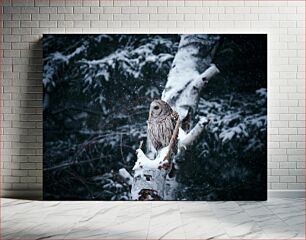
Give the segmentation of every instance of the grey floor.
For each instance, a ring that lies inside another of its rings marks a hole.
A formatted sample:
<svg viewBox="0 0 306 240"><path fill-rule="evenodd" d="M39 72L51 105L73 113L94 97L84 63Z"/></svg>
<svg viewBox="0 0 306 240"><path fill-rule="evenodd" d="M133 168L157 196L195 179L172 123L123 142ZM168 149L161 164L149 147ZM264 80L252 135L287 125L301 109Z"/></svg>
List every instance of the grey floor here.
<svg viewBox="0 0 306 240"><path fill-rule="evenodd" d="M265 202L140 202L106 202L50 201L37 201L6 199L1 198L1 226L3 239L96 239L241 239L305 239L305 198L291 199L285 199L273 198Z"/></svg>

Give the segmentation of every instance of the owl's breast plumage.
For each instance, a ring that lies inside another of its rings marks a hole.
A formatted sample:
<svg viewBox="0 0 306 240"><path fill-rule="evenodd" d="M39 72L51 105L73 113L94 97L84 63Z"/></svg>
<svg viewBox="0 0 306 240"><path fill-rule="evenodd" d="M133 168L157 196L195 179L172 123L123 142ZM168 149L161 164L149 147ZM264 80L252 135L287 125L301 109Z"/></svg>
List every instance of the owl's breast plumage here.
<svg viewBox="0 0 306 240"><path fill-rule="evenodd" d="M171 138L173 134L178 117L178 115L176 112L172 111L171 113L167 115L162 117L154 118L149 119L148 124L148 136L155 149L158 150L169 145Z"/></svg>

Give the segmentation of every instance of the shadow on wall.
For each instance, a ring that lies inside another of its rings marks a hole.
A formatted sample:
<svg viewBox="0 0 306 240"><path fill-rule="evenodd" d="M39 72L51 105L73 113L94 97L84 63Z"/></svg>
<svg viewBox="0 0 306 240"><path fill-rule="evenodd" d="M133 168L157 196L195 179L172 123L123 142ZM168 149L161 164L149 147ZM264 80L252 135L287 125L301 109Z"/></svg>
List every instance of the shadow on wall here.
<svg viewBox="0 0 306 240"><path fill-rule="evenodd" d="M43 74L42 69L42 64L43 60L42 55L42 37L38 41L31 43L28 52L28 62L24 66L25 69L20 72L20 77L14 85L20 86L20 92L16 98L20 100L20 107L12 109L21 116L18 123L14 128L19 128L19 140L14 147L20 150L15 155L11 154L11 161L19 164L19 169L14 169L16 176L20 176L20 183L7 189L3 183L2 196L23 199L39 200L42 199L42 191L43 161L42 156L43 148L42 144L43 140L42 127L43 108L42 107L43 92L42 81Z"/></svg>

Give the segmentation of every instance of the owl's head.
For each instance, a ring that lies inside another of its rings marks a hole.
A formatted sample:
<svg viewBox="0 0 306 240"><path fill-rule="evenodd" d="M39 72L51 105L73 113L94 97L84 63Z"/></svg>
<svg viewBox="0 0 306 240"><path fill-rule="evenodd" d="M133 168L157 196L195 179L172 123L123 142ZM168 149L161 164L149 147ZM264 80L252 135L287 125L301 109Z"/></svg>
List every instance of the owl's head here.
<svg viewBox="0 0 306 240"><path fill-rule="evenodd" d="M163 116L167 116L168 114L172 112L172 109L169 104L162 100L154 100L150 105L149 119Z"/></svg>

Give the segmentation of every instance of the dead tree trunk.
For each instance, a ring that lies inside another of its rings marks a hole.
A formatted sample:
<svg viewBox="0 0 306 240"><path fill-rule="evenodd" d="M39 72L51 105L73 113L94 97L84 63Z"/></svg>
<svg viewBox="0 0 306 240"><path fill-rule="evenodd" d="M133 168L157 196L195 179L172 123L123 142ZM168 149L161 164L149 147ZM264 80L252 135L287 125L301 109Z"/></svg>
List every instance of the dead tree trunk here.
<svg viewBox="0 0 306 240"><path fill-rule="evenodd" d="M182 35L181 38L178 51L174 59L165 88L162 94L162 100L166 101L174 110L178 112L182 124L179 130L178 142L179 154L183 154L182 149L188 148L198 137L203 131L205 126L208 122L207 118L203 118L190 129L192 125L192 120L196 111L201 91L207 82L215 75L219 72L218 68L212 63L212 57L217 48L217 44L219 40L219 36L215 35ZM175 196L177 185L175 177L169 178L170 168L166 169L162 167L164 164L164 159L169 151L168 147L160 150L154 160L149 159L139 148L137 151L137 161L133 169L135 172L132 182L132 189L131 191L133 200L175 200ZM130 175L128 178L131 179Z"/></svg>

